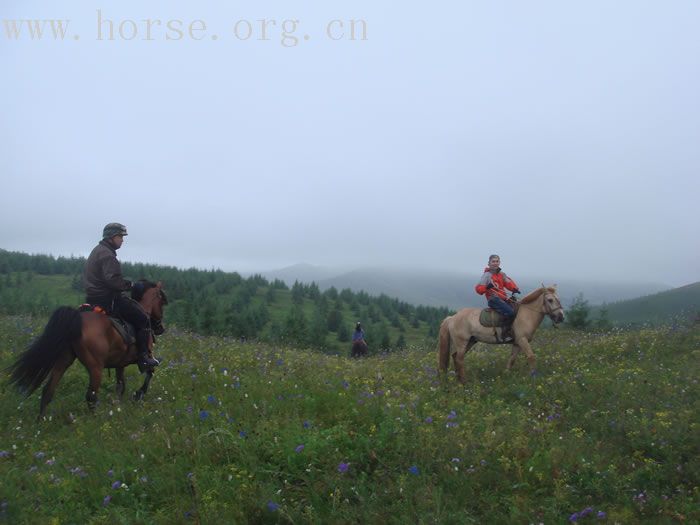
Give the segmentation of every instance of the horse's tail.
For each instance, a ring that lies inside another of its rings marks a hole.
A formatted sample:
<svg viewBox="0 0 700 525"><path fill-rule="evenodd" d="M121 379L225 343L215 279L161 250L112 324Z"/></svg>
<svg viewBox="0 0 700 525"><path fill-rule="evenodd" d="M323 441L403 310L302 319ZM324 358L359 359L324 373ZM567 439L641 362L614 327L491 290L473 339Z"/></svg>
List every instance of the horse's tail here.
<svg viewBox="0 0 700 525"><path fill-rule="evenodd" d="M450 352L450 344L449 321L449 317L442 321L439 332L439 344L438 363L438 367L441 372L447 372L449 364Z"/></svg>
<svg viewBox="0 0 700 525"><path fill-rule="evenodd" d="M72 351L71 345L82 336L82 319L79 310L65 306L61 306L52 314L43 332L7 370L10 375L10 383L16 385L21 392L28 396L40 386L49 374L60 357L68 351Z"/></svg>

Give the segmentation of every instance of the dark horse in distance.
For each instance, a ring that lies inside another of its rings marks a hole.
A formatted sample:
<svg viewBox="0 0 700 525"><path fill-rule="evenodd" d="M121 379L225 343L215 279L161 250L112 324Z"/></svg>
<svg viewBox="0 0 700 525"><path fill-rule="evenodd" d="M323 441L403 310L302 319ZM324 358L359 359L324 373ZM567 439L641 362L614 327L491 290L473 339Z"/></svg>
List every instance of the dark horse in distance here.
<svg viewBox="0 0 700 525"><path fill-rule="evenodd" d="M108 316L94 311L83 311L63 305L54 311L43 332L9 368L11 384L15 384L27 397L33 392L49 377L42 391L39 414L41 418L64 373L76 358L87 368L89 379L86 400L91 409L95 407L104 368L116 369L117 393L121 400L125 389L124 367L137 362L137 352L135 344L127 344ZM161 335L164 330L162 325L163 307L168 302L160 284L143 280L144 292L139 296L131 295L139 303L151 320L155 335ZM139 401L146 393L154 370L148 367L143 385L133 396ZM151 356L154 341L152 336L149 341L149 352Z"/></svg>

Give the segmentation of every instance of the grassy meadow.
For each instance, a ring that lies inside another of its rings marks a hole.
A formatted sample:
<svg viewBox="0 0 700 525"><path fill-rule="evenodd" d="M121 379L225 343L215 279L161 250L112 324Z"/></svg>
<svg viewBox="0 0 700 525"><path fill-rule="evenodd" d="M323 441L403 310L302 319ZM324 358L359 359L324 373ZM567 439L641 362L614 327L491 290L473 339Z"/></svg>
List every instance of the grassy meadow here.
<svg viewBox="0 0 700 525"><path fill-rule="evenodd" d="M452 372L444 383L436 373L436 353L433 345L357 360L308 350L171 332L159 339L157 354L165 358L143 403L116 400L113 377L105 375L98 408L90 414L84 401L88 375L75 363L61 382L46 419L37 423L38 393L25 400L4 383L0 389L0 523L205 523L634 523L697 523L700 519L700 437L698 432L700 329L695 327L595 334L549 329L538 333L534 345L540 373L532 378L522 357L511 373L503 372L509 349L479 345L467 356L468 386L458 386ZM4 369L43 327L43 321L25 317L0 316L0 364ZM141 385L135 366L127 371L128 393Z"/></svg>

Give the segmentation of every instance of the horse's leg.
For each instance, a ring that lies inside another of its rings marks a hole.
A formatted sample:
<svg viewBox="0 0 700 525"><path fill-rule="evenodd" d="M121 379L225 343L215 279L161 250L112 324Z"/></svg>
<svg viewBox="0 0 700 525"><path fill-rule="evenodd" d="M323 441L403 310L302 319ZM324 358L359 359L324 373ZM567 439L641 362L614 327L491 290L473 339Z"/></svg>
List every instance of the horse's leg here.
<svg viewBox="0 0 700 525"><path fill-rule="evenodd" d="M460 383L465 384L466 380L464 364L464 360L466 355L473 346L478 342L475 337L471 336L467 342L463 345L463 349L459 350L453 354L453 358L458 379Z"/></svg>
<svg viewBox="0 0 700 525"><path fill-rule="evenodd" d="M134 400L141 401L144 397L147 392L150 382L153 376L153 372L150 368L146 373L146 376L143 384L139 390L134 393Z"/></svg>
<svg viewBox="0 0 700 525"><path fill-rule="evenodd" d="M456 373L458 381L463 384L466 382L465 375L464 365L465 351L461 349L454 353L453 354L453 359Z"/></svg>
<svg viewBox="0 0 700 525"><path fill-rule="evenodd" d="M118 397L120 401L123 400L123 396L125 391L125 382L124 367L118 367L114 370L116 370L116 392Z"/></svg>
<svg viewBox="0 0 700 525"><path fill-rule="evenodd" d="M536 357L530 346L529 342L526 337L519 337L517 340L517 344L525 353L528 360L529 366L530 364L531 375L536 375Z"/></svg>
<svg viewBox="0 0 700 525"><path fill-rule="evenodd" d="M75 354L71 351L67 351L61 356L52 369L50 377L43 389L40 402L39 420L44 416L46 407L52 399L56 388L67 368L72 364L75 359Z"/></svg>
<svg viewBox="0 0 700 525"><path fill-rule="evenodd" d="M97 404L99 388L100 389L103 370L101 366L97 366L93 364L88 369L88 371L90 380L86 395L86 401L90 410L94 410Z"/></svg>
<svg viewBox="0 0 700 525"><path fill-rule="evenodd" d="M520 348L517 344L513 344L512 348L512 352L510 357L507 363L506 370L506 371L510 371L515 362L516 358L519 353L521 349Z"/></svg>

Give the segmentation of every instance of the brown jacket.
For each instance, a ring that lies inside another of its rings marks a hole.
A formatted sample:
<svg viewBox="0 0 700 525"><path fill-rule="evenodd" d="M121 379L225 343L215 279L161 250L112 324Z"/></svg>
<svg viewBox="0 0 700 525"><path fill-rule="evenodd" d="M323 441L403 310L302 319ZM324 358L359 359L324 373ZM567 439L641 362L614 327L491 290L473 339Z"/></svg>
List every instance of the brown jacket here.
<svg viewBox="0 0 700 525"><path fill-rule="evenodd" d="M116 257L116 251L106 240L102 240L92 251L87 260L83 275L83 283L87 297L103 297L118 294L131 288L131 282L123 278L120 264Z"/></svg>

